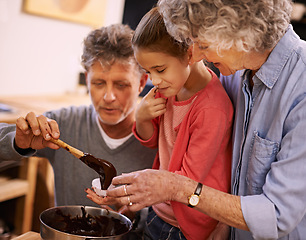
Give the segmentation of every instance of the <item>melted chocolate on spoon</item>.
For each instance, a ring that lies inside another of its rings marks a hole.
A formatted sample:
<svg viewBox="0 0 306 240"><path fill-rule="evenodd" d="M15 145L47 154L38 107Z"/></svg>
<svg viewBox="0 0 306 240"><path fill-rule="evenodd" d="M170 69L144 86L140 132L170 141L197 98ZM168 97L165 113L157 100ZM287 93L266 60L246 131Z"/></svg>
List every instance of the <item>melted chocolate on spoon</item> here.
<svg viewBox="0 0 306 240"><path fill-rule="evenodd" d="M99 159L87 153L83 153L83 152L71 146L59 139L55 139L51 138L50 141L56 144L69 152L78 158L84 163L88 166L93 169L98 173L100 177L101 189L106 190L111 183L112 179L112 178L116 176L116 170L113 165L109 162L105 160L101 159Z"/></svg>
<svg viewBox="0 0 306 240"><path fill-rule="evenodd" d="M91 168L95 170L99 175L101 185L101 189L104 190L106 190L111 183L112 179L117 175L116 170L113 165L109 162L105 160L97 158L88 153L84 153L84 156L80 157L79 159Z"/></svg>

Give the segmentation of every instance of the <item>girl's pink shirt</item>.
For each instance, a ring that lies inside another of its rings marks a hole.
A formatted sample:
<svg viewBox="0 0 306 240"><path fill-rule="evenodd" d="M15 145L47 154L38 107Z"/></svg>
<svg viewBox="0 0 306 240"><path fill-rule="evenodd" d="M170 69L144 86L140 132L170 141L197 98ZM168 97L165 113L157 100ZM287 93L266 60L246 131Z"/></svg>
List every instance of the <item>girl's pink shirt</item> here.
<svg viewBox="0 0 306 240"><path fill-rule="evenodd" d="M233 106L222 85L216 75L209 69L213 77L203 90L201 90L180 124L175 129L177 135L170 161L169 160L168 171L186 176L207 186L226 192L230 191L231 156L232 150L231 138L233 118ZM171 205L176 219L180 228L187 239L191 239L198 240L207 238L217 225L217 221L204 214L181 203L171 201ZM152 148L157 148L159 144L159 130L161 117L152 120L154 127L154 132L152 137L146 141L141 140L136 132L136 125L134 124L133 130L134 134L143 145ZM157 153L153 165L153 169L160 169L160 164L159 153Z"/></svg>

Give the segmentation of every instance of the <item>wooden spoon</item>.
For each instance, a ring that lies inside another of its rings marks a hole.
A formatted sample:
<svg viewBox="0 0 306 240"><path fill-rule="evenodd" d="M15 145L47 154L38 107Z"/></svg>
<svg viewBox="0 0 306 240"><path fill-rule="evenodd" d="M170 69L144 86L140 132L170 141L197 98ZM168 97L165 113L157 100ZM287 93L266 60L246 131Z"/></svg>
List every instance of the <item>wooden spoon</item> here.
<svg viewBox="0 0 306 240"><path fill-rule="evenodd" d="M51 138L50 141L53 143L66 150L75 156L88 166L93 169L98 173L100 177L101 187L105 191L111 183L112 179L117 175L115 167L109 162L105 160L97 158L88 153L84 153L78 149L75 148L71 146L59 139L55 139Z"/></svg>

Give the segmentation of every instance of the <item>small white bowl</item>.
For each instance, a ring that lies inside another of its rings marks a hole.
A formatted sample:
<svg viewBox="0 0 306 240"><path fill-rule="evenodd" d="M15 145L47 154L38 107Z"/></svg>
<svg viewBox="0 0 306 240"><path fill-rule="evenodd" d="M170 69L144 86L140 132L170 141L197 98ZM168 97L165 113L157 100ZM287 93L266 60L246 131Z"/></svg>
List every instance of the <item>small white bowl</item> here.
<svg viewBox="0 0 306 240"><path fill-rule="evenodd" d="M96 194L102 197L105 197L106 195L106 190L102 190L101 187L100 179L98 178L97 178L93 180L92 183L92 187Z"/></svg>

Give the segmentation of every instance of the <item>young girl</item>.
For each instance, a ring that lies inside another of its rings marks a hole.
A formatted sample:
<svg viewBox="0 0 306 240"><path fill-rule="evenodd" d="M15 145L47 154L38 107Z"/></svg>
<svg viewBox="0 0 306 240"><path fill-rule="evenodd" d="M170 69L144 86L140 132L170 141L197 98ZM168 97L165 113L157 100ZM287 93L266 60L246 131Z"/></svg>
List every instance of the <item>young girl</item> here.
<svg viewBox="0 0 306 240"><path fill-rule="evenodd" d="M192 62L192 50L184 43L178 42L168 34L163 21L156 8L152 8L143 18L137 27L132 40L135 57L142 68L146 70L155 86L139 103L136 114L136 122L133 130L136 137L146 146L159 149L152 168L164 170L187 176L207 186L226 192L230 191L231 141L233 107L217 76L201 62ZM149 212L145 234L145 239L207 239L216 226L217 221L191 208L198 203L191 201L189 206L176 202L169 201L154 205ZM198 184L196 195L200 195L201 184Z"/></svg>

